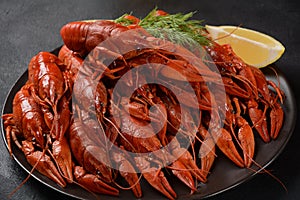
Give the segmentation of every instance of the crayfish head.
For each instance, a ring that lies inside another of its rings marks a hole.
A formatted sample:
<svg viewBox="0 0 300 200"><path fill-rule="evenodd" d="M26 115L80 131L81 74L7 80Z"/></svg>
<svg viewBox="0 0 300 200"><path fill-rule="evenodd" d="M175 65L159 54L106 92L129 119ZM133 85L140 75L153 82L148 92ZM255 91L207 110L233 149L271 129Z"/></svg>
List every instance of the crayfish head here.
<svg viewBox="0 0 300 200"><path fill-rule="evenodd" d="M42 148L46 147L45 146L45 140L46 134L43 133L41 128L38 128L38 130L31 130L32 140L32 142L36 143L36 144Z"/></svg>

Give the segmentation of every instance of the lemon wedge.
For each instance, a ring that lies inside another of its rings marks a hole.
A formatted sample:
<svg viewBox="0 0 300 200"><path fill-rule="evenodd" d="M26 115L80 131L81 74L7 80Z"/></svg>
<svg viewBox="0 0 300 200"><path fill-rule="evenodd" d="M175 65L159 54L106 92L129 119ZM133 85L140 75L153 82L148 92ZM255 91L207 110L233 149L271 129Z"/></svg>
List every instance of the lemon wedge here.
<svg viewBox="0 0 300 200"><path fill-rule="evenodd" d="M220 44L230 44L232 47L234 52L245 62L250 65L255 66L259 68L264 67L274 62L280 58L285 51L285 47L278 41L272 37L263 33L256 31L244 28L233 26L216 26L206 25L205 28L209 33L211 38Z"/></svg>

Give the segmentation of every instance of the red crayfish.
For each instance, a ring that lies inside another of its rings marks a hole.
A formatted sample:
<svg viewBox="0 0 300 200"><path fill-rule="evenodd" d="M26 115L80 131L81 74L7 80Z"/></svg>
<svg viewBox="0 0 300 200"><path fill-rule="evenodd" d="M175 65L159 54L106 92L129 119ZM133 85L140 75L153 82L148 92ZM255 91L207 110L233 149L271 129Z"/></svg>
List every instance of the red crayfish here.
<svg viewBox="0 0 300 200"><path fill-rule="evenodd" d="M105 20L71 22L62 27L61 34L64 43L58 55L42 51L31 59L28 69L28 81L15 96L13 103L13 112L3 116L10 153L12 140L24 153L28 161L37 170L63 187L68 183L74 182L92 192L118 196L120 189L130 189L137 198L142 197L141 177L157 190L170 199L178 197L168 180L166 173L173 174L190 189L191 193L197 192L196 180L203 183L208 182L209 173L213 173L213 167L218 149L238 166L250 168L255 158L255 133L259 135L264 142L269 142L278 137L284 118L284 114L281 104L284 100L284 93L276 84L266 79L260 70L246 64L234 53L229 45L219 45L213 42L203 48L211 57L218 71L212 69L207 61L196 57L192 52L169 41L156 38L138 25L139 20L133 16L126 17L134 23L128 26ZM125 179L126 187L119 183L119 178ZM157 15L169 15L161 10ZM149 153L149 157L141 156ZM118 86L120 90L113 90Z"/></svg>

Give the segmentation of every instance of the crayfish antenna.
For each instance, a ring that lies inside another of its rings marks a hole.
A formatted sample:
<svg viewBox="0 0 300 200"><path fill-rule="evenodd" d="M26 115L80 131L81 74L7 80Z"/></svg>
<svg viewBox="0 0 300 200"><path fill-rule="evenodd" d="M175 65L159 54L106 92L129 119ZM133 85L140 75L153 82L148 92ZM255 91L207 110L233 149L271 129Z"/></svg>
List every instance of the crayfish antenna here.
<svg viewBox="0 0 300 200"><path fill-rule="evenodd" d="M247 161L245 164L245 167L248 169L253 171L257 173L262 170L264 172L271 176L274 179L283 187L286 192L288 191L286 187L282 181L277 177L274 175L269 171L264 168L258 163L253 159L253 151L255 150L248 152L250 151L245 151L243 150L244 155L244 159L248 160ZM236 141L239 146L243 149L243 146L238 138L233 134ZM238 116L240 112L238 103L236 99L234 99L237 109L238 108L237 114ZM251 168L251 165L252 163L261 169L258 170L255 170ZM232 132L233 130L234 132L232 125L230 127ZM246 164L247 163L249 164Z"/></svg>
<svg viewBox="0 0 300 200"><path fill-rule="evenodd" d="M217 38L212 41L216 41L230 36L243 25L241 24L239 24L236 28L229 33L223 36Z"/></svg>
<svg viewBox="0 0 300 200"><path fill-rule="evenodd" d="M262 167L264 166L262 166L253 159L252 160L253 164L260 168L259 170L255 170L249 167L246 168L248 169L255 172L255 173L259 173L261 171L266 173L267 174L280 184L287 193L288 191L288 190L284 183L277 177L268 170L264 168Z"/></svg>
<svg viewBox="0 0 300 200"><path fill-rule="evenodd" d="M271 82L271 85L276 91L277 92L277 96L279 97L281 105L282 103L283 105L283 101L285 97L284 93L280 88L280 81L278 73L274 67L270 66L269 68L275 73L278 85L277 87L276 84L273 83L275 82ZM269 83L270 85L270 82L268 82Z"/></svg>
<svg viewBox="0 0 300 200"><path fill-rule="evenodd" d="M31 176L33 172L36 168L40 161L43 156L45 155L46 149L44 149L41 155L37 161L33 166L28 175L22 182L22 183L19 184L8 196L9 200L25 183L29 180L29 179ZM17 146L22 150L22 146L17 139L15 141Z"/></svg>
<svg viewBox="0 0 300 200"><path fill-rule="evenodd" d="M109 119L105 117L104 119L108 121L116 130L122 138L123 139L130 145L133 150L137 152L135 148L130 142L131 141L128 141L126 137L125 137L114 123Z"/></svg>

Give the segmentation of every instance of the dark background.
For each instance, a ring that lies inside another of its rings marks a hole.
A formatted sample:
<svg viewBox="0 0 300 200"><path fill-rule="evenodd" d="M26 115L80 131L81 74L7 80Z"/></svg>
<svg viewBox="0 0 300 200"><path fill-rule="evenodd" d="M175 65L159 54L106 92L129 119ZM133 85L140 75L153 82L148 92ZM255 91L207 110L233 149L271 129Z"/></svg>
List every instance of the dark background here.
<svg viewBox="0 0 300 200"><path fill-rule="evenodd" d="M139 0L83 1L76 0L67 2L59 0L49 1L30 0L22 1L5 1L1 0L0 5L0 108L2 110L5 98L10 88L18 78L26 69L31 58L40 51L51 51L62 44L59 31L64 24L71 21L96 18L109 19L116 18L124 13L133 11L136 16L142 17L156 6L171 13L197 11L193 18L205 19L205 23L213 25L239 25L267 33L282 42L286 48L284 55L276 64L288 79L295 94L297 106L300 102L300 88L299 84L300 70L299 60L300 36L299 20L300 8L296 0L260 0L245 1L237 0L228 0L224 1L218 0L191 1L187 0L181 1L170 0L154 1ZM282 199L286 200L299 199L300 193L300 166L299 162L300 154L300 138L299 134L300 128L299 119L295 130L287 146L278 158L267 168L284 183L288 191L286 192L280 184L267 174L260 174L235 188L211 198L215 200L224 199ZM27 175L15 161L11 159L2 140L0 140L0 199L6 199L8 194L22 182ZM11 198L24 200L31 199L69 199L69 197L48 188L32 178Z"/></svg>

